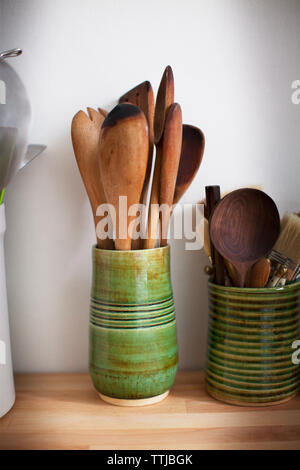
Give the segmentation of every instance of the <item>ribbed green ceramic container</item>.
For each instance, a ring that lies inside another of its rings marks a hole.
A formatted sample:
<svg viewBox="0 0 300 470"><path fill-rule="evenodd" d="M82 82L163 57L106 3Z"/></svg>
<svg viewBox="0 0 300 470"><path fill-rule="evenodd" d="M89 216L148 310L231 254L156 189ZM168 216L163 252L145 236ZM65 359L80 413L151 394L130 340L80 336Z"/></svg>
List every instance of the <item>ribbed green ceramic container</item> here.
<svg viewBox="0 0 300 470"><path fill-rule="evenodd" d="M170 276L170 251L168 247L154 249L129 251L102 250L97 248L93 248L93 273L90 316L90 372L95 387L103 396L123 399L144 399L161 395L168 391L173 384L177 370L177 342L175 313Z"/></svg>
<svg viewBox="0 0 300 470"><path fill-rule="evenodd" d="M218 399L229 403L258 406L280 403L293 397L299 388L300 372L300 366L292 364L292 343L299 338L299 303L300 281L283 287L275 288L252 289L224 287L209 283L209 315L208 350L206 379L207 389L212 396Z"/></svg>

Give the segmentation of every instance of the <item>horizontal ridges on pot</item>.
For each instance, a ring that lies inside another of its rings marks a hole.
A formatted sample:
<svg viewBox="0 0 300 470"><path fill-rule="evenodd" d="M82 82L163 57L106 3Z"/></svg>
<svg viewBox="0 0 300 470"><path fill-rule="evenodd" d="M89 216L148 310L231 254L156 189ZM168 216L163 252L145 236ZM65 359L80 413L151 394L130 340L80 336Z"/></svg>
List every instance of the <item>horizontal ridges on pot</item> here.
<svg viewBox="0 0 300 470"><path fill-rule="evenodd" d="M163 301L148 303L150 304L140 304L124 305L101 302L94 298L91 299L90 321L93 325L106 328L148 328L166 324L175 321L175 314L173 297L170 297Z"/></svg>
<svg viewBox="0 0 300 470"><path fill-rule="evenodd" d="M222 287L209 283L209 322L207 372L206 378L208 391L216 398L230 402L244 404L268 404L274 402L284 401L295 394L299 387L300 381L300 368L292 363L292 343L299 338L299 295L300 283L291 284L280 289L239 289Z"/></svg>

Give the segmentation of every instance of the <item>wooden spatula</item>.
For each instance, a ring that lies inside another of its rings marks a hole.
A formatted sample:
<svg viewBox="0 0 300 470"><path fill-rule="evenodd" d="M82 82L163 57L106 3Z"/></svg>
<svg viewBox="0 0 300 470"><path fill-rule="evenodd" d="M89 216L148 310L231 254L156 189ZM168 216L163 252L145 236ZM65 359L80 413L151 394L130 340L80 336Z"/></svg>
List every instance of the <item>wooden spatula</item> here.
<svg viewBox="0 0 300 470"><path fill-rule="evenodd" d="M98 112L89 108L89 113L93 120L88 117L83 111L79 111L73 118L71 130L72 140L75 155L79 170L89 198L92 210L96 229L98 223L102 218L102 216L97 216L96 212L99 205L106 203L105 196L101 181L98 160L98 150L100 130L100 125L104 120L95 115ZM105 249L113 249L114 245L113 240L108 238L104 239L97 238L97 247Z"/></svg>
<svg viewBox="0 0 300 470"><path fill-rule="evenodd" d="M159 194L160 188L161 166L162 150L162 137L164 129L166 117L170 107L174 101L174 79L172 70L170 66L167 66L162 77L159 88L156 101L154 119L154 142L156 145L156 155L152 186L148 215L147 232L147 237L144 242L144 248L154 248L156 244L159 219L159 204L160 198Z"/></svg>
<svg viewBox="0 0 300 470"><path fill-rule="evenodd" d="M174 195L174 204L177 204L192 182L201 164L203 156L205 144L205 139L201 130L194 126L183 124L182 143L181 153Z"/></svg>
<svg viewBox="0 0 300 470"><path fill-rule="evenodd" d="M147 120L149 131L149 151L146 175L141 197L141 203L146 204L147 196L151 173L152 166L153 152L154 130L154 96L152 87L150 81L144 81L126 93L119 99L119 103L131 103L139 107L144 113ZM132 241L132 249L137 249L141 248L141 239L139 238Z"/></svg>
<svg viewBox="0 0 300 470"><path fill-rule="evenodd" d="M161 170L160 185L159 200L162 211L160 213L161 239L161 246L167 246L167 237L170 217L172 209L176 182L181 151L182 139L182 114L180 105L177 102L171 105L166 118L164 131L162 138L162 149Z"/></svg>
<svg viewBox="0 0 300 470"><path fill-rule="evenodd" d="M99 148L100 170L102 177L104 191L108 202L114 206L116 215L116 229L115 246L117 250L130 250L131 246L131 230L129 225L133 222L134 216L128 214L128 209L134 204L139 204L146 173L149 147L149 138L147 121L143 112L135 105L125 104L118 104L107 116L102 125ZM119 205L119 196L127 196L127 209L122 209Z"/></svg>

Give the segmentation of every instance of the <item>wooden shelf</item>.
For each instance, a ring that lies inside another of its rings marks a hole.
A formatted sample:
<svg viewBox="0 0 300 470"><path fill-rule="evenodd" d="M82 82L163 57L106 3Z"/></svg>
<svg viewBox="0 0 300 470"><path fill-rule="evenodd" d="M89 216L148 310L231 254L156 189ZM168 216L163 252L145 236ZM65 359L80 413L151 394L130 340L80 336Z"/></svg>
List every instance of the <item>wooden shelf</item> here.
<svg viewBox="0 0 300 470"><path fill-rule="evenodd" d="M300 449L300 395L289 402L282 405L262 408L246 408L223 404L212 399L205 391L203 372L180 372L177 377L176 382L168 398L162 402L151 406L140 408L122 408L104 403L95 391L88 374L33 374L16 376L17 401L12 410L0 420L0 449L155 449Z"/></svg>

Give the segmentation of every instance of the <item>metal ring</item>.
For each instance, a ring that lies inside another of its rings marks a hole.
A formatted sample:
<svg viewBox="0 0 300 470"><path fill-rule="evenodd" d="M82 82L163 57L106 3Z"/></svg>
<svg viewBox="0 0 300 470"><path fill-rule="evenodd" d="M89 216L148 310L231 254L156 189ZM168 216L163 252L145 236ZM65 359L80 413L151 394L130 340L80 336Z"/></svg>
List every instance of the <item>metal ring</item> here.
<svg viewBox="0 0 300 470"><path fill-rule="evenodd" d="M0 60L3 59L9 58L16 57L22 54L22 49L18 48L14 48L16 49L7 50L7 51L0 52Z"/></svg>

